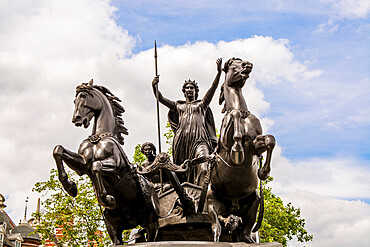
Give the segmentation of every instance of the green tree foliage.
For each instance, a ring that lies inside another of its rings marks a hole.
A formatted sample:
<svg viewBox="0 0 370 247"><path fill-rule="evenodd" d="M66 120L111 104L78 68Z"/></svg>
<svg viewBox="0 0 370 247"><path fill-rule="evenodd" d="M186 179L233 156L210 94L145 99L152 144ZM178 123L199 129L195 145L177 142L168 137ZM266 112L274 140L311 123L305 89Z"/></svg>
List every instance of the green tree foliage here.
<svg viewBox="0 0 370 247"><path fill-rule="evenodd" d="M97 246L108 246L111 242L106 232L101 211L99 207L89 178L85 176L79 177L73 172L69 172L68 176L75 181L78 186L78 194L76 198L70 197L63 189L61 184L58 179L58 175L56 170L52 169L48 181L36 183L32 191L42 193L45 198L42 204L43 208L42 213L34 216L40 220L40 224L36 226L36 231L41 234L44 244L47 239L55 242L59 246L63 246L67 243L71 246L88 246L89 243L96 243ZM260 231L261 242L278 242L287 247L288 242L294 238L301 242L311 241L314 238L304 229L305 225L305 220L301 218L300 209L295 207L290 203L285 205L281 199L272 193L272 189L266 185L272 180L271 176L264 184L263 188L265 209L263 222ZM135 152L133 158L133 163L140 165L146 158L141 152L141 146L139 143L135 148ZM167 144L172 144L173 137L173 133L168 122L166 127L168 131L164 134ZM58 240L55 236L55 229L60 227L63 231L63 236ZM122 232L124 239L128 239L131 230ZM166 152L172 155L172 147Z"/></svg>
<svg viewBox="0 0 370 247"><path fill-rule="evenodd" d="M312 241L313 235L308 234L308 232L304 229L305 225L305 219L301 218L301 213L299 208L295 208L290 202L285 206L281 198L277 196L272 193L272 189L265 185L274 179L271 176L267 181L264 182L263 192L264 196L264 204L265 208L263 221L260 230L260 234L261 242L278 242L287 247L287 243L295 237L296 237L299 242L305 242Z"/></svg>
<svg viewBox="0 0 370 247"><path fill-rule="evenodd" d="M166 139L166 144L170 145L170 146L167 151L167 152L171 157L172 155L172 144L174 136L174 134L172 130L169 122L167 120L167 124L166 127L167 131L164 135Z"/></svg>
<svg viewBox="0 0 370 247"><path fill-rule="evenodd" d="M141 152L141 144L137 144L135 147L133 159L133 163L137 165L141 166L141 163L146 160L146 159L145 155Z"/></svg>
<svg viewBox="0 0 370 247"><path fill-rule="evenodd" d="M263 221L260 230L260 234L261 242L279 242L285 247L289 241L296 237L299 242L305 242L312 241L314 235L310 235L304 228L305 224L305 219L301 218L300 208L296 208L290 203L284 205L284 204L281 198L273 194L271 188L267 186L267 183L272 181L273 177L269 177L269 179L263 182L264 204L265 208ZM167 131L164 135L166 139L166 143L171 145L173 140L174 134L168 121L166 127ZM172 155L172 146L168 153ZM219 136L218 131L216 130L218 138Z"/></svg>
<svg viewBox="0 0 370 247"><path fill-rule="evenodd" d="M41 193L43 198L42 203L42 211L33 215L40 223L35 227L37 231L41 236L44 245L47 239L54 242L58 246L108 246L111 242L106 232L102 214L97 202L93 188L87 176L78 177L75 172L68 172L68 176L78 185L78 195L74 198L68 195L64 190L58 179L58 172L54 168L50 172L50 176L48 181L38 182L34 185L33 191ZM61 229L62 236L57 238L55 234L57 228Z"/></svg>

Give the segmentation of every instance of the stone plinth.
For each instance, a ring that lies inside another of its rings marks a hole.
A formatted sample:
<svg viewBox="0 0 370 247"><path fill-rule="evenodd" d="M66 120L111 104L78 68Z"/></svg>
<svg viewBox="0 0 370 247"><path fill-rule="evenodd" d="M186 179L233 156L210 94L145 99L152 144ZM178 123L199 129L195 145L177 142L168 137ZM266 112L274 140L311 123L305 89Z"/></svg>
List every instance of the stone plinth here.
<svg viewBox="0 0 370 247"><path fill-rule="evenodd" d="M226 242L219 242L197 241L164 241L162 242L158 242L140 243L125 245L126 246L142 247L146 246L151 247L202 247L208 246L223 247L281 247L283 246L279 243L269 243L249 244L241 242L236 243Z"/></svg>

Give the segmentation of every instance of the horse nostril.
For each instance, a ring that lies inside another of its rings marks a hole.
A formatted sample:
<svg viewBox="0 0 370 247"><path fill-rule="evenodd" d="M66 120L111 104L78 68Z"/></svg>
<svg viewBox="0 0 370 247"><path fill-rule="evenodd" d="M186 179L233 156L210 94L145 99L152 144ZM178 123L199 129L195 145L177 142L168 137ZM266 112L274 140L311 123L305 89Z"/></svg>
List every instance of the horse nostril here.
<svg viewBox="0 0 370 247"><path fill-rule="evenodd" d="M75 116L72 120L73 124L74 123L78 121L81 120L82 117L78 115L79 116Z"/></svg>

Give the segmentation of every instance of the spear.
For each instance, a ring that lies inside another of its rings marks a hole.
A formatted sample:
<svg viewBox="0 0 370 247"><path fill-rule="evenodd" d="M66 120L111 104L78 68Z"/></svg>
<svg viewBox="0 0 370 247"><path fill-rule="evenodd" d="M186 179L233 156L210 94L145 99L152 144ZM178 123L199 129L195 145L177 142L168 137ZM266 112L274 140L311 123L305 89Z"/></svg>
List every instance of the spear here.
<svg viewBox="0 0 370 247"><path fill-rule="evenodd" d="M161 153L161 141L160 124L160 119L159 102L159 95L158 84L156 84L156 94L157 112L157 118L158 136L158 141L159 153ZM156 77L158 76L157 59L157 54L156 39L155 42L154 52L155 64L155 73ZM162 173L162 169L160 169L160 178L161 190L161 194L163 191L163 184Z"/></svg>

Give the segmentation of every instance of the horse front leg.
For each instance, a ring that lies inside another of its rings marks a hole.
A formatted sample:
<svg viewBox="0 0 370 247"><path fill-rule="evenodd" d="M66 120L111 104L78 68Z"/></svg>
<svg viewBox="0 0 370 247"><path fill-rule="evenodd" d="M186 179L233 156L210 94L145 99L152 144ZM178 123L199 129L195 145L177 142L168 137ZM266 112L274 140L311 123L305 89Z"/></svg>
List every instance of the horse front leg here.
<svg viewBox="0 0 370 247"><path fill-rule="evenodd" d="M229 114L231 114L233 122L234 128L234 132L233 137L234 143L231 149L231 157L232 161L236 164L241 164L244 160L244 151L242 143L242 139L243 135L241 127L241 114L240 110L234 110Z"/></svg>
<svg viewBox="0 0 370 247"><path fill-rule="evenodd" d="M107 231L113 243L113 246L122 245L123 245L123 243L122 234L123 230L132 228L122 217L118 211L114 210L104 209L103 213L104 215L104 219Z"/></svg>
<svg viewBox="0 0 370 247"><path fill-rule="evenodd" d="M248 199L252 201L243 202L239 202L241 203L241 212L244 212L242 216L242 230L239 236L239 241L242 241L248 243L255 243L255 242L252 237L252 229L256 221L258 208L260 202L257 193L251 196L253 196L253 198L249 197Z"/></svg>
<svg viewBox="0 0 370 247"><path fill-rule="evenodd" d="M76 197L77 193L77 188L76 184L72 181L68 179L68 176L64 168L63 161L67 164L67 166L77 172L80 176L84 174L82 170L81 169L81 165L85 164L85 162L82 156L76 153L70 151L66 149L62 146L58 145L54 148L53 152L53 156L55 160L57 166L59 179L63 186L63 187L70 196L75 197Z"/></svg>
<svg viewBox="0 0 370 247"><path fill-rule="evenodd" d="M147 242L155 242L155 241L157 237L158 229L159 225L158 221L153 221L153 222L148 224L145 228L147 232ZM151 216L154 217L156 216Z"/></svg>
<svg viewBox="0 0 370 247"><path fill-rule="evenodd" d="M266 160L263 166L264 167L259 168L258 173L258 178L262 180L266 180L269 176L271 169L271 159L273 150L275 146L275 140L274 136L270 135L261 136L263 135L261 135L256 137L256 138L253 142L254 145L258 155L260 155L265 151L267 151L266 158Z"/></svg>
<svg viewBox="0 0 370 247"><path fill-rule="evenodd" d="M102 173L104 172L108 175L115 174L115 168L114 168L116 165L114 161L110 160L107 160L103 161L97 161L93 162L92 167L92 171L96 179L97 183L97 198L101 205L107 208L111 209L115 208L116 204L116 200L115 199L112 195L108 195L105 187L103 183ZM104 164L109 167L105 169L107 171L104 171L103 166Z"/></svg>

